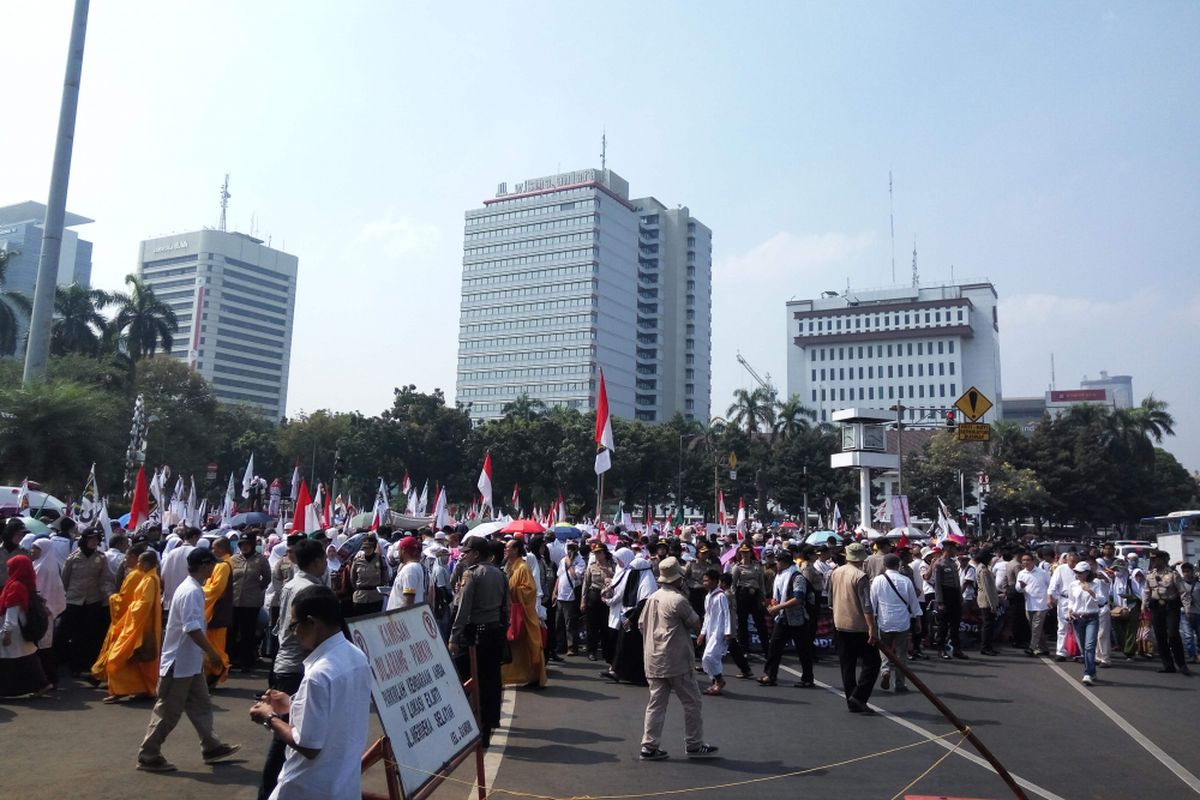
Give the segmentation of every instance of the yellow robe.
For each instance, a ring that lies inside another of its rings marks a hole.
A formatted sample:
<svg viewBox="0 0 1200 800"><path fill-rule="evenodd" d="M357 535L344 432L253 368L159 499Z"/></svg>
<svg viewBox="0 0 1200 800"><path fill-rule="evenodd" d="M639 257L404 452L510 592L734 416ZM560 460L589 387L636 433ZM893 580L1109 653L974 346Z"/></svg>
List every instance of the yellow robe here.
<svg viewBox="0 0 1200 800"><path fill-rule="evenodd" d="M110 695L154 695L157 687L162 629L161 583L156 570L132 572L137 578L136 587L125 610L108 654L107 671ZM132 661L131 656L143 646L153 648L154 656L151 660Z"/></svg>
<svg viewBox="0 0 1200 800"><path fill-rule="evenodd" d="M91 669L92 675L98 680L103 681L107 680L107 664L112 646L119 633L121 621L135 593L141 577L144 573L138 568L134 568L126 576L117 593L110 595L108 608L110 615L110 624L103 644L99 651L97 659Z"/></svg>
<svg viewBox="0 0 1200 800"><path fill-rule="evenodd" d="M232 577L232 556L226 556L217 563L209 579L204 586L206 623L211 624L215 606L225 592ZM205 673L210 676L220 676L219 683L227 681L230 663L226 650L226 640L227 628L214 628L208 627L206 633L208 640L221 656L223 668L218 671L205 661Z"/></svg>
<svg viewBox="0 0 1200 800"><path fill-rule="evenodd" d="M548 681L544 658L541 629L535 606L537 593L532 573L528 565L522 560L507 565L509 576L510 606L515 607L519 605L524 611L525 623L522 635L510 643L512 662L502 666L502 683L524 685L536 682L538 686L545 686Z"/></svg>

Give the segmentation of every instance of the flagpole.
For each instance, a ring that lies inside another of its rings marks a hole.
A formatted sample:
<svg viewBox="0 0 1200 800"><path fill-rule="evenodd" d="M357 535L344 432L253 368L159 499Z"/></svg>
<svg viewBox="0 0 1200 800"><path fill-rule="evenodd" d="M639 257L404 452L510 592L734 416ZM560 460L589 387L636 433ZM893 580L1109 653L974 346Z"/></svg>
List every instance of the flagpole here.
<svg viewBox="0 0 1200 800"><path fill-rule="evenodd" d="M598 475L597 496L597 506L596 513L598 519L601 515L602 511L603 487L604 483L604 474L603 472Z"/></svg>

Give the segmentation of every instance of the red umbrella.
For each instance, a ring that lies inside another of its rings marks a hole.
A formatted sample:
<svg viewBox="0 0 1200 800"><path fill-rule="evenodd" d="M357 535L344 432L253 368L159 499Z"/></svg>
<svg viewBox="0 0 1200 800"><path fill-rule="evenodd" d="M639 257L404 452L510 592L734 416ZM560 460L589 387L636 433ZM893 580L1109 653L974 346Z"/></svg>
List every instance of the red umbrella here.
<svg viewBox="0 0 1200 800"><path fill-rule="evenodd" d="M780 525L780 529L785 529L794 530L800 528L794 521L789 520L784 522Z"/></svg>
<svg viewBox="0 0 1200 800"><path fill-rule="evenodd" d="M535 520L529 519L518 519L510 523L500 530L503 533L517 533L530 534L543 533L546 529Z"/></svg>

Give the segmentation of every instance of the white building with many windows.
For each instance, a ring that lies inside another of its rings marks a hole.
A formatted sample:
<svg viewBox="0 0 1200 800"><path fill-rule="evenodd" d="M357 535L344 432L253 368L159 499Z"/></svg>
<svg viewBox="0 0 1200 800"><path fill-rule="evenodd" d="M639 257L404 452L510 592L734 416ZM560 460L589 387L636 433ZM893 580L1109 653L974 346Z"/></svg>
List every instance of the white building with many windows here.
<svg viewBox="0 0 1200 800"><path fill-rule="evenodd" d="M620 417L661 422L677 411L695 419L708 419L710 387L711 233L683 207L670 209L653 198L629 199L628 182L610 170L586 169L527 180L512 187L501 183L495 197L465 214L463 263L456 399L476 421L500 418L505 406L524 394L549 406L563 406L588 411L596 406L600 369L604 371L610 411Z"/></svg>
<svg viewBox="0 0 1200 800"><path fill-rule="evenodd" d="M140 245L138 273L154 290L157 297L173 308L180 328L169 355L185 362L213 384L216 399L229 404L247 404L276 421L285 416L298 268L298 257L264 245L263 241L243 233L203 230L145 240Z"/></svg>
<svg viewBox="0 0 1200 800"><path fill-rule="evenodd" d="M979 421L990 422L1001 419L1001 379L996 291L991 283L984 280L948 285L853 291L786 303L788 339L788 390L817 412L818 421L830 422L833 412L846 407L887 408L903 405L905 421L913 425L945 424L945 414L964 391L974 387L995 404Z"/></svg>

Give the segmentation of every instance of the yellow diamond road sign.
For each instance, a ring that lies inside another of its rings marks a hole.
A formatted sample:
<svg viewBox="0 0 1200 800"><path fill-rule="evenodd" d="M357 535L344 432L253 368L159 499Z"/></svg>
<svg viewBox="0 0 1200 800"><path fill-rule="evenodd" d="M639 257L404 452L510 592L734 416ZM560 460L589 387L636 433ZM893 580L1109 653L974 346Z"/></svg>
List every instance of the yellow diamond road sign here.
<svg viewBox="0 0 1200 800"><path fill-rule="evenodd" d="M980 418L993 407L993 403L975 387L971 387L955 402L954 406L973 422Z"/></svg>

